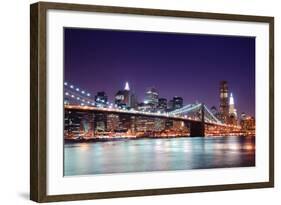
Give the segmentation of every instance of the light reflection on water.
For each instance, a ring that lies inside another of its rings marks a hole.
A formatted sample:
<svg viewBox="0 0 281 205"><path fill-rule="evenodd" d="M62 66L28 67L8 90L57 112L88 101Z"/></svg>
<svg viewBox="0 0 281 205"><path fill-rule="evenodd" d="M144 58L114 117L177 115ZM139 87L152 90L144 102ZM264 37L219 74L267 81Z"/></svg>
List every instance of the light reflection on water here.
<svg viewBox="0 0 281 205"><path fill-rule="evenodd" d="M181 170L215 168L240 167L255 166L255 143L254 138L250 137L232 137L201 137L189 138L189 137L162 139L144 139L116 141L100 142L82 143L64 144L64 176L79 175L97 174L118 173L134 172L157 171Z"/></svg>

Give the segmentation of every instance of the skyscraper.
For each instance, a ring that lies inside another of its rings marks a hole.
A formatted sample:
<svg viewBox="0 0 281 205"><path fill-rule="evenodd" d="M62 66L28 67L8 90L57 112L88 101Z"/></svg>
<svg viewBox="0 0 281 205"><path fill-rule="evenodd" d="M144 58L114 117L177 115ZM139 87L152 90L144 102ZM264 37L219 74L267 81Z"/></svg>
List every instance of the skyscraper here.
<svg viewBox="0 0 281 205"><path fill-rule="evenodd" d="M127 108L135 108L137 104L137 98L135 94L130 90L129 84L127 81L123 90L120 90L116 93L115 98L115 103L118 107Z"/></svg>
<svg viewBox="0 0 281 205"><path fill-rule="evenodd" d="M158 91L154 88L150 88L150 90L149 88L145 94L145 98L144 103L147 104L151 104L156 107L158 104L158 95L159 97Z"/></svg>
<svg viewBox="0 0 281 205"><path fill-rule="evenodd" d="M220 84L220 91L219 89L220 95L220 105L219 109L220 115L220 119L224 122L228 122L229 112L229 103L228 90L228 86L227 81L221 81Z"/></svg>
<svg viewBox="0 0 281 205"><path fill-rule="evenodd" d="M158 103L158 111L162 112L166 112L167 110L167 99L165 98L159 98Z"/></svg>
<svg viewBox="0 0 281 205"><path fill-rule="evenodd" d="M237 110L235 109L234 98L232 93L230 94L229 103L229 123L233 124L237 124Z"/></svg>
<svg viewBox="0 0 281 205"><path fill-rule="evenodd" d="M124 91L125 90L130 91L129 84L130 83L126 82L125 87Z"/></svg>
<svg viewBox="0 0 281 205"><path fill-rule="evenodd" d="M174 110L179 109L183 107L183 98L181 97L176 96L174 97L173 98L173 108Z"/></svg>
<svg viewBox="0 0 281 205"><path fill-rule="evenodd" d="M95 103L97 106L104 107L106 106L108 102L108 98L105 92L101 91L103 92L97 92L97 95L95 97Z"/></svg>

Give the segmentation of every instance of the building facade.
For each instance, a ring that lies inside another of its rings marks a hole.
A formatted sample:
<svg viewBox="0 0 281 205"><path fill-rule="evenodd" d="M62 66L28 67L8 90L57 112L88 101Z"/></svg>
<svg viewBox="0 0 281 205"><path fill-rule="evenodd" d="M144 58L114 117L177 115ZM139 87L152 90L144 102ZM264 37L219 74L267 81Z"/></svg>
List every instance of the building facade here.
<svg viewBox="0 0 281 205"><path fill-rule="evenodd" d="M220 114L220 120L224 122L225 123L227 123L229 118L229 105L228 86L227 81L221 81L220 84L219 92L220 100L219 112Z"/></svg>

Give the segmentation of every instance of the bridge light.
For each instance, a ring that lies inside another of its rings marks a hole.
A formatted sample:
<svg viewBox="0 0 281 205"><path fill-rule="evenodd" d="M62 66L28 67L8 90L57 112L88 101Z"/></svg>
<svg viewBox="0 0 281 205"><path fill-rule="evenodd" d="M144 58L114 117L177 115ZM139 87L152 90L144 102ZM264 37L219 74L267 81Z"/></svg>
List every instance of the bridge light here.
<svg viewBox="0 0 281 205"><path fill-rule="evenodd" d="M83 94L85 94L85 91L83 90L80 92Z"/></svg>
<svg viewBox="0 0 281 205"><path fill-rule="evenodd" d="M80 100L79 96L78 98L77 96L77 100Z"/></svg>
<svg viewBox="0 0 281 205"><path fill-rule="evenodd" d="M67 86L69 84L66 82L64 82L64 85Z"/></svg>
<svg viewBox="0 0 281 205"><path fill-rule="evenodd" d="M73 89L75 87L73 85L69 85L71 86L69 87Z"/></svg>
<svg viewBox="0 0 281 205"><path fill-rule="evenodd" d="M70 96L73 98L76 96L72 95Z"/></svg>
<svg viewBox="0 0 281 205"><path fill-rule="evenodd" d="M90 96L90 93L87 93L87 96Z"/></svg>
<svg viewBox="0 0 281 205"><path fill-rule="evenodd" d="M70 94L67 92L64 94L68 96Z"/></svg>
<svg viewBox="0 0 281 205"><path fill-rule="evenodd" d="M79 88L76 88L76 91L79 91Z"/></svg>

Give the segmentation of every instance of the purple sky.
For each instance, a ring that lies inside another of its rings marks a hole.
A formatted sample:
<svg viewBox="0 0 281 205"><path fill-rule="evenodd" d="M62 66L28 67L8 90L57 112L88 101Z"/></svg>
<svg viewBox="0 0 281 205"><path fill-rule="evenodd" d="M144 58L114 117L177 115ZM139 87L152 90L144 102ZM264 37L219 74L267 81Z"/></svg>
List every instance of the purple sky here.
<svg viewBox="0 0 281 205"><path fill-rule="evenodd" d="M99 91L105 91L112 102L116 92L120 89L124 88L126 80L129 82L131 90L134 90L137 95L139 102L143 100L145 91L150 87L155 87L159 92L160 97L164 97L169 100L174 96L182 96L184 100L184 104L194 103L195 101L204 102L209 108L214 105L219 108L219 83L222 79L228 81L229 89L234 95L235 104L239 114L245 112L251 115L255 116L255 38L251 37L240 37L209 35L166 33L153 32L83 29L65 28L64 36L65 76L66 81L82 88L94 95Z"/></svg>

